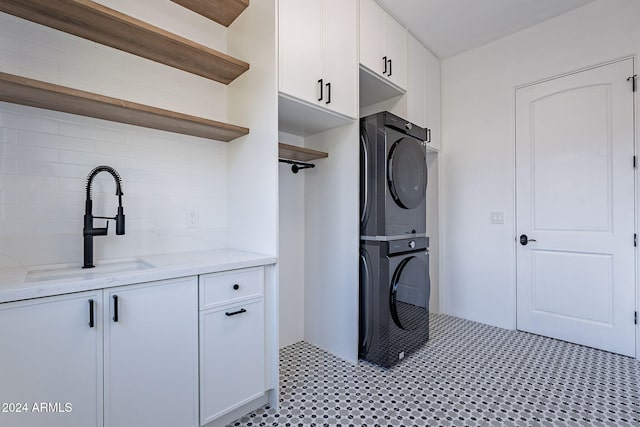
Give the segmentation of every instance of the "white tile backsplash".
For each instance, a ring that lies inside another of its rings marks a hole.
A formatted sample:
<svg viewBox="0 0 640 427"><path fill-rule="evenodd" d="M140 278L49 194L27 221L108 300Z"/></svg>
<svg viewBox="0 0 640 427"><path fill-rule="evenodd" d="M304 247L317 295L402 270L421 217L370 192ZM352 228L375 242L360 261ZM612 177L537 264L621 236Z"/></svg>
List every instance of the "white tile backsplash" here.
<svg viewBox="0 0 640 427"><path fill-rule="evenodd" d="M110 224L110 235L94 239L95 259L103 259L226 247L227 226L227 175L226 144L203 139L5 103L0 103L0 121L4 126L0 132L3 141L0 145L0 268L58 263L79 263L82 258L82 226L87 174L100 163L112 166L122 175L127 233L123 236L115 236L115 224ZM114 181L106 174L99 174L93 185L94 215L114 216L117 204ZM199 213L199 229L186 228L186 209L196 209ZM102 226L103 220L96 220L96 225Z"/></svg>

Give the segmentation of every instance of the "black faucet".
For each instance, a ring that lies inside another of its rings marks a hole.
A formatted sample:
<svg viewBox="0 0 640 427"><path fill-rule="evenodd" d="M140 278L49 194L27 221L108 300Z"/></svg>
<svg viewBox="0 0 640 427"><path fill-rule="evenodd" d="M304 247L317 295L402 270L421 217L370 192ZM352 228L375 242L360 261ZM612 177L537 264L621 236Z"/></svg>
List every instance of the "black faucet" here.
<svg viewBox="0 0 640 427"><path fill-rule="evenodd" d="M90 172L87 178L83 234L84 240L84 263L83 268L91 268L95 267L93 263L93 236L103 236L108 234L108 221L105 228L95 228L93 225L94 218L112 220L116 220L116 235L125 235L125 216L123 212L122 199L121 178L117 171L112 167L103 165L95 168ZM118 196L119 206L115 217L93 216L92 211L91 189L93 180L99 172L107 172L112 175L116 183L116 195Z"/></svg>

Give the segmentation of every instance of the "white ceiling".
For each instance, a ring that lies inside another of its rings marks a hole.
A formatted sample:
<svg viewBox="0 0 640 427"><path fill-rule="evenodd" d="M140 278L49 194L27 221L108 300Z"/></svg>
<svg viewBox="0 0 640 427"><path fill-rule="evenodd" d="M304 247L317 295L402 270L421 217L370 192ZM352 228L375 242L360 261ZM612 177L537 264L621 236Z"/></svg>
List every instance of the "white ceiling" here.
<svg viewBox="0 0 640 427"><path fill-rule="evenodd" d="M595 0L375 0L412 33L420 41L439 57L444 58L478 47L549 19Z"/></svg>

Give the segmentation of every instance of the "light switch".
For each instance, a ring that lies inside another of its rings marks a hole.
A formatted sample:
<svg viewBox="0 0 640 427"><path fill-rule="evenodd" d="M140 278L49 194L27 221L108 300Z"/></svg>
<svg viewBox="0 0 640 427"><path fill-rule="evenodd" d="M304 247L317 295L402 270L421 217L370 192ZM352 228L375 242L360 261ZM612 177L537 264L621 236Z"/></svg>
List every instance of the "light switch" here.
<svg viewBox="0 0 640 427"><path fill-rule="evenodd" d="M490 223L493 224L504 224L504 212L502 211L493 211L491 212L490 213Z"/></svg>

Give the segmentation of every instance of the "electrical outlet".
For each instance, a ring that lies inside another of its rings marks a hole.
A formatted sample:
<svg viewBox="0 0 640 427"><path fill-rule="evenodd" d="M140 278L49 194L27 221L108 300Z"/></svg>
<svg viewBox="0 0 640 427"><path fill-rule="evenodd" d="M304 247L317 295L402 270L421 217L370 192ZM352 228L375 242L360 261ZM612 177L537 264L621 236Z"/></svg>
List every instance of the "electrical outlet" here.
<svg viewBox="0 0 640 427"><path fill-rule="evenodd" d="M490 220L491 224L504 224L504 212L502 211L493 211L491 212L490 213Z"/></svg>
<svg viewBox="0 0 640 427"><path fill-rule="evenodd" d="M186 227L189 228L198 228L199 226L199 213L197 209L189 209L187 210L186 219Z"/></svg>

